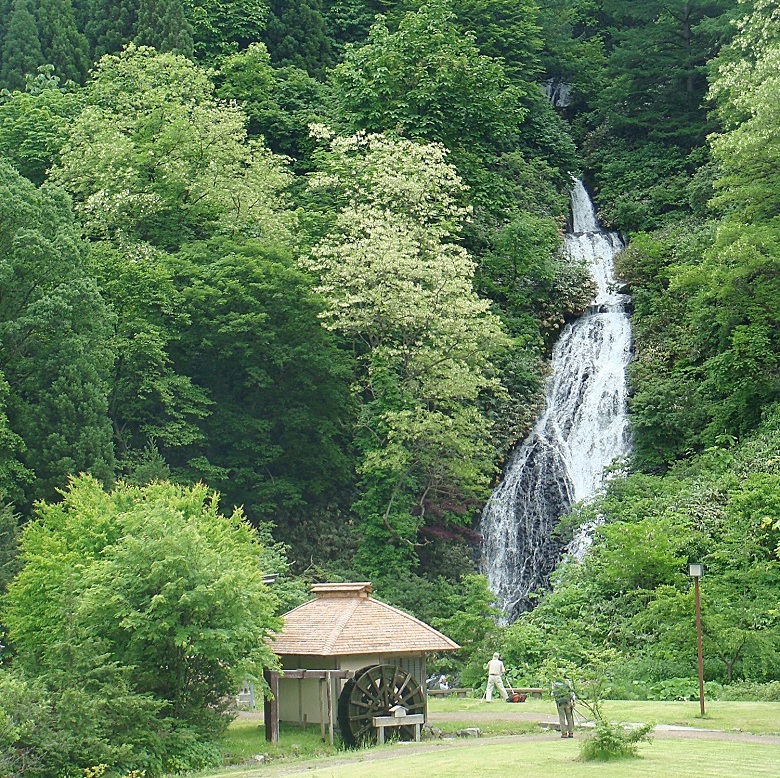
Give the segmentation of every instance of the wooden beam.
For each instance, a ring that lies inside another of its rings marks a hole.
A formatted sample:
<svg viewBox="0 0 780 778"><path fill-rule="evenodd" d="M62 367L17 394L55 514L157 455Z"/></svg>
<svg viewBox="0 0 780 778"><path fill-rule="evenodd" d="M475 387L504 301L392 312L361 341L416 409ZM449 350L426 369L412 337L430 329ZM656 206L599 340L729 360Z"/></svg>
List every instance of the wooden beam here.
<svg viewBox="0 0 780 778"><path fill-rule="evenodd" d="M325 694L324 685L327 681L320 679L318 684L319 700L320 735L322 741L325 742L326 713L325 706Z"/></svg>
<svg viewBox="0 0 780 778"><path fill-rule="evenodd" d="M296 670L284 670L281 675L282 679L296 679L300 680L307 679L324 679L328 678L349 679L354 677L354 671L344 670L321 670L300 669Z"/></svg>
<svg viewBox="0 0 780 778"><path fill-rule="evenodd" d="M269 687L271 697L264 697L264 720L266 740L272 743L279 743L279 673L266 670L264 673L264 677Z"/></svg>
<svg viewBox="0 0 780 778"><path fill-rule="evenodd" d="M335 698L336 698L334 686L336 681L332 674L335 671L327 671L326 691L328 714L328 719L329 741L332 747L334 744L334 721L336 717L335 708Z"/></svg>

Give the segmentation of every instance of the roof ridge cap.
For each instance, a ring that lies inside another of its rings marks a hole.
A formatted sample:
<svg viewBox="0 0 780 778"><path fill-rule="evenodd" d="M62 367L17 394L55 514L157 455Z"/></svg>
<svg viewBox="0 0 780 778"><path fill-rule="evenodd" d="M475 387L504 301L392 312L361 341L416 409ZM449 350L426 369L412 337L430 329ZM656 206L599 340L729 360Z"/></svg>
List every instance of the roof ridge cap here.
<svg viewBox="0 0 780 778"><path fill-rule="evenodd" d="M353 607L347 608L345 607L336 620L330 633L323 646L323 650L329 653L332 651L344 628L353 615L359 605L367 600L357 598L353 599L345 597L344 601Z"/></svg>

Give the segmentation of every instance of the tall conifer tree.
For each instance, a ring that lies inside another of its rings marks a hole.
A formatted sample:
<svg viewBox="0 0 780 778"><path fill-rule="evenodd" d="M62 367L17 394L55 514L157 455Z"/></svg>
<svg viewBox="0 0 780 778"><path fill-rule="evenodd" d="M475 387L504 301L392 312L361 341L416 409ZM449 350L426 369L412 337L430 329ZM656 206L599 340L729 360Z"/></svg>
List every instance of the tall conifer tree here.
<svg viewBox="0 0 780 778"><path fill-rule="evenodd" d="M23 89L25 82L25 74L34 73L44 62L36 19L33 12L32 0L14 0L7 28L3 40L0 70L0 86L10 90Z"/></svg>
<svg viewBox="0 0 780 778"><path fill-rule="evenodd" d="M81 84L86 78L90 64L88 43L85 36L77 27L75 12L71 0L38 0L37 17L39 35L44 61L48 64L54 65L54 72L63 80L71 80Z"/></svg>
<svg viewBox="0 0 780 778"><path fill-rule="evenodd" d="M266 32L264 38L273 62L279 65L292 65L306 71L312 76L323 74L326 68L333 64L333 54L331 41L327 33L327 25L322 12L322 0L271 0Z"/></svg>
<svg viewBox="0 0 780 778"><path fill-rule="evenodd" d="M192 27L186 19L185 11L181 0L141 0L138 12L138 17L134 42L138 45L145 45L154 47L158 52L172 52L181 54L189 58L193 57L193 50Z"/></svg>
<svg viewBox="0 0 780 778"><path fill-rule="evenodd" d="M113 53L119 50L135 36L139 9L139 0L85 0L86 18L84 30L88 40L93 60L97 60L107 53Z"/></svg>

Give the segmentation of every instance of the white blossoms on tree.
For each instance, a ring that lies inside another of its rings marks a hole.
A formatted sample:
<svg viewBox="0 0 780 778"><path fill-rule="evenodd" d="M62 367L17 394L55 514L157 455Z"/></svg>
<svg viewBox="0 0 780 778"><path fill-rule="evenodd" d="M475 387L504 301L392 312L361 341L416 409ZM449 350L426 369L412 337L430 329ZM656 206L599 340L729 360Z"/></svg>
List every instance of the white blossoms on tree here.
<svg viewBox="0 0 780 778"><path fill-rule="evenodd" d="M355 387L361 404L359 439L362 454L363 494L357 506L374 540L390 535L396 542L395 561L408 558L427 515L439 521L470 520L472 503L484 495L493 469L490 425L479 409L480 395L503 391L493 372L491 357L508 342L488 302L477 297L472 284L475 265L467 251L456 242L468 209L458 203L465 189L454 168L445 161L446 150L440 144L423 144L376 135L361 134L332 140L320 173L314 177L311 186L331 192L339 207L333 226L303 263L318 275L325 308L322 315L325 326L353 338L360 365ZM387 555L378 563L374 542L371 562L364 561L369 574L375 565L384 570L394 566Z"/></svg>

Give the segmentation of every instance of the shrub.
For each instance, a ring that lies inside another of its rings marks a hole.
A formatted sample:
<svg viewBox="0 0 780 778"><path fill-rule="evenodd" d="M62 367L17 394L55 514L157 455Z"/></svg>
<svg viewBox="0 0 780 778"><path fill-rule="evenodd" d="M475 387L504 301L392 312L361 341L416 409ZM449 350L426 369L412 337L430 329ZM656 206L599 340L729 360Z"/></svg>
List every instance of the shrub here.
<svg viewBox="0 0 780 778"><path fill-rule="evenodd" d="M722 687L719 699L729 701L751 701L780 702L780 681L772 681L768 683L762 683L742 682Z"/></svg>
<svg viewBox="0 0 780 778"><path fill-rule="evenodd" d="M650 686L647 692L647 699L661 701L690 701L699 699L699 692L698 679L694 677L681 678L677 677L664 680ZM720 683L714 681L707 681L705 685L705 698L714 699L721 699L723 687Z"/></svg>
<svg viewBox="0 0 780 778"><path fill-rule="evenodd" d="M620 724L612 723L600 716L596 723L594 733L582 743L580 750L580 759L587 761L604 761L637 757L639 743L651 741L650 733L655 725L651 722L635 728L627 728Z"/></svg>

